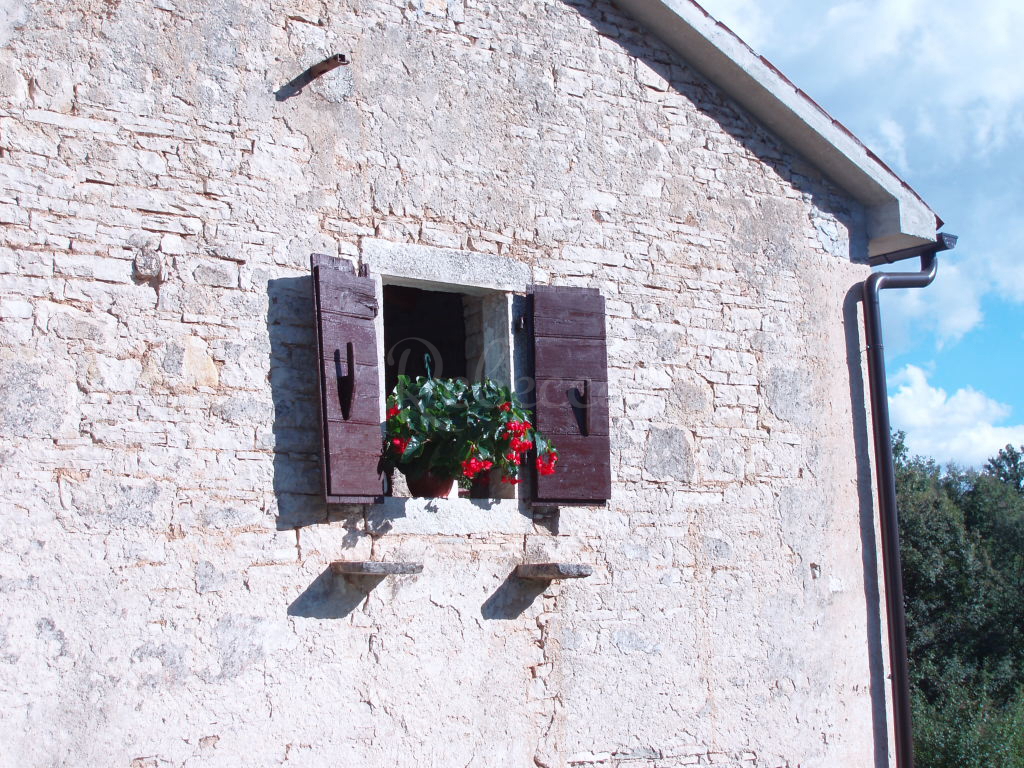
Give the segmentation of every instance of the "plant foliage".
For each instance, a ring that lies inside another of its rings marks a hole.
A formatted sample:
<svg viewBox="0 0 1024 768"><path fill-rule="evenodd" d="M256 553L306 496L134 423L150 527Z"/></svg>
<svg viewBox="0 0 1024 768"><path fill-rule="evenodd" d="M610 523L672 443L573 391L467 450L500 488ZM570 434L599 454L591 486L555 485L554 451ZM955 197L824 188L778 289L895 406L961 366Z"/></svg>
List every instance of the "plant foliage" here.
<svg viewBox="0 0 1024 768"><path fill-rule="evenodd" d="M434 475L458 478L462 487L468 487L474 478L497 467L503 482L515 484L521 481L521 470L532 453L540 474L554 473L558 457L554 444L532 426L526 408L509 389L491 380L473 383L460 379L410 378L402 374L388 399L387 434L383 458L385 469L397 468L408 476L417 477L429 471Z"/></svg>
<svg viewBox="0 0 1024 768"><path fill-rule="evenodd" d="M918 768L1024 768L1024 510L1024 461L1021 451L1007 445L980 471L947 468L943 473L933 460L909 455L901 432L893 436L914 717L915 748Z"/></svg>

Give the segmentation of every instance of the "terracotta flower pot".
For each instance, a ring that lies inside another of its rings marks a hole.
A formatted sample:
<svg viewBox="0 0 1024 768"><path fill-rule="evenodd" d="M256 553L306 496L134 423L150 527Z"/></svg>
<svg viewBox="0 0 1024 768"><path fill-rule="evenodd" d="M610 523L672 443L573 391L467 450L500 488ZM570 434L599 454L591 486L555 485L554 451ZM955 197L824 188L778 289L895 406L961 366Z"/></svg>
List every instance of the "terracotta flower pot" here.
<svg viewBox="0 0 1024 768"><path fill-rule="evenodd" d="M454 483L454 477L439 476L427 471L417 476L407 475L406 479L409 490L415 497L438 498L448 497Z"/></svg>

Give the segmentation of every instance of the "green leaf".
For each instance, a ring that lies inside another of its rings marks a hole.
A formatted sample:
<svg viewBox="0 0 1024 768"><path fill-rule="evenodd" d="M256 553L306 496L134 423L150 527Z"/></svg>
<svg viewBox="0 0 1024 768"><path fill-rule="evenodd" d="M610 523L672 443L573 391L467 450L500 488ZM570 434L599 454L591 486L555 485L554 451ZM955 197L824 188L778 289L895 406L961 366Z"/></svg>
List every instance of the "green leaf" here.
<svg viewBox="0 0 1024 768"><path fill-rule="evenodd" d="M415 458L423 452L426 442L419 436L413 435L409 438L409 442L404 453L402 454L404 462Z"/></svg>

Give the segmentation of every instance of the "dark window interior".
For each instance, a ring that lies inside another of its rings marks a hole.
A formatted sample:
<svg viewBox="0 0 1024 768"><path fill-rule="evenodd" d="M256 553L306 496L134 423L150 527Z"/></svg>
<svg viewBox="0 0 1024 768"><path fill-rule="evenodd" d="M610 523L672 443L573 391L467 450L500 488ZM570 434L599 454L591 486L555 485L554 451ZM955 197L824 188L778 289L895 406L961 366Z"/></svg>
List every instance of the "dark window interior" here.
<svg viewBox="0 0 1024 768"><path fill-rule="evenodd" d="M386 393L390 393L397 382L398 375L403 373L413 378L427 375L425 355L430 354L433 376L439 378L467 377L466 335L462 294L423 290L404 286L384 285L383 290Z"/></svg>

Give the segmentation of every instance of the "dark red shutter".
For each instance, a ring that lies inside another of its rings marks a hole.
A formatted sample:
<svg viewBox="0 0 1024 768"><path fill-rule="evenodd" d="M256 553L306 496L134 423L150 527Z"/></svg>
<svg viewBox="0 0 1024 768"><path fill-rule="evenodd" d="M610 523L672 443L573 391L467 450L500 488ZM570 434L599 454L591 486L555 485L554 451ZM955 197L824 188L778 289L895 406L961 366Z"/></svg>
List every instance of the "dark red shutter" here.
<svg viewBox="0 0 1024 768"><path fill-rule="evenodd" d="M534 468L534 497L537 504L567 504L600 505L610 498L611 486L605 310L605 300L596 289L557 287L535 287L532 299L533 352L536 384L535 395L536 426L555 442L559 456L556 473L542 476Z"/></svg>
<svg viewBox="0 0 1024 768"><path fill-rule="evenodd" d="M323 489L328 503L371 503L382 495L382 479L378 471L382 442L375 318L378 311L374 281L366 276L357 276L350 262L320 254L311 257L315 303L321 404Z"/></svg>

